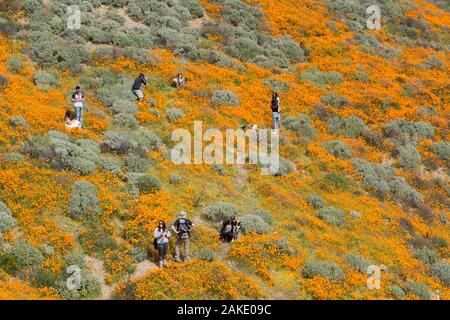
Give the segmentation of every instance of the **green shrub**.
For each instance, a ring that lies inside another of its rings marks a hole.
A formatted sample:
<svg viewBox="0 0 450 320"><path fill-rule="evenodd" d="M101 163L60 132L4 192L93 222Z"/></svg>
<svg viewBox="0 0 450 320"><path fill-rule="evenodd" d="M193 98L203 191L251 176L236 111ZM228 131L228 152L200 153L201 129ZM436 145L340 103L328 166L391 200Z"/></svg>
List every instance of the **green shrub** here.
<svg viewBox="0 0 450 320"><path fill-rule="evenodd" d="M281 157L279 157L279 166L277 171L275 172L270 172L275 176L286 176L296 171L296 164L291 161Z"/></svg>
<svg viewBox="0 0 450 320"><path fill-rule="evenodd" d="M398 143L402 144L406 144L415 143L418 138L433 138L435 130L434 127L427 123L420 121L413 122L402 119L395 119L397 120L392 120L382 126L383 132L385 136L394 139Z"/></svg>
<svg viewBox="0 0 450 320"><path fill-rule="evenodd" d="M112 151L121 154L126 154L133 149L137 148L138 144L133 138L127 131L107 131L104 136L105 137L104 144L105 148L109 151Z"/></svg>
<svg viewBox="0 0 450 320"><path fill-rule="evenodd" d="M411 171L418 167L422 162L422 159L420 154L414 145L406 145L404 146L400 146L395 150L398 154L399 162L398 160L398 165L403 168L407 171Z"/></svg>
<svg viewBox="0 0 450 320"><path fill-rule="evenodd" d="M147 251L143 248L139 246L138 246L131 248L129 251L130 254L136 262L141 262L147 259Z"/></svg>
<svg viewBox="0 0 450 320"><path fill-rule="evenodd" d="M181 5L189 10L189 12L193 18L199 18L204 16L205 10L199 1L200 0L181 0L180 3Z"/></svg>
<svg viewBox="0 0 450 320"><path fill-rule="evenodd" d="M123 177L124 181L128 182L128 191L134 195L143 194L153 193L161 189L161 182L157 178L144 173L129 172Z"/></svg>
<svg viewBox="0 0 450 320"><path fill-rule="evenodd" d="M314 139L316 136L316 131L314 127L310 124L312 121L307 115L302 113L297 116L288 116L284 118L283 122L283 126L287 129L296 132L300 133L301 135L307 139Z"/></svg>
<svg viewBox="0 0 450 320"><path fill-rule="evenodd" d="M269 232L269 226L260 216L254 215L245 215L241 217L240 221L241 225L241 229L244 234L255 233L260 234L264 234Z"/></svg>
<svg viewBox="0 0 450 320"><path fill-rule="evenodd" d="M327 173L324 178L325 180L328 184L337 188L344 188L344 189L348 187L348 180L343 176L338 174L332 173Z"/></svg>
<svg viewBox="0 0 450 320"><path fill-rule="evenodd" d="M368 260L356 254L349 254L344 257L344 262L348 264L351 268L363 274L367 274L367 269L372 263Z"/></svg>
<svg viewBox="0 0 450 320"><path fill-rule="evenodd" d="M390 193L395 198L397 198L407 204L416 207L422 202L422 196L407 183L403 177L396 176L395 171L390 167L386 165L371 163L363 159L353 159L352 163L356 168L358 174L362 175L364 183L371 189L374 190L377 195L382 198Z"/></svg>
<svg viewBox="0 0 450 320"><path fill-rule="evenodd" d="M410 281L405 284L404 288L407 293L410 293L415 295L419 297L424 300L430 300L431 298L430 290L426 284L421 282L414 282Z"/></svg>
<svg viewBox="0 0 450 320"><path fill-rule="evenodd" d="M197 256L200 260L207 261L209 262L214 260L215 255L215 251L209 248L200 248L197 252Z"/></svg>
<svg viewBox="0 0 450 320"><path fill-rule="evenodd" d="M338 84L342 82L343 78L342 74L334 71L328 72L322 72L315 68L310 68L309 70L301 74L300 77L303 81L313 84L321 88L326 88L330 86L328 85Z"/></svg>
<svg viewBox="0 0 450 320"><path fill-rule="evenodd" d="M126 157L125 162L125 168L130 172L134 172L145 173L147 170L148 165L147 160L138 156L131 154Z"/></svg>
<svg viewBox="0 0 450 320"><path fill-rule="evenodd" d="M433 143L430 147L430 151L437 155L439 159L440 159L447 162L450 161L450 142L446 141L438 141L440 142Z"/></svg>
<svg viewBox="0 0 450 320"><path fill-rule="evenodd" d="M4 232L12 227L15 227L16 223L15 219L13 218L11 210L8 208L6 204L1 201L0 202L0 235L3 231Z"/></svg>
<svg viewBox="0 0 450 320"><path fill-rule="evenodd" d="M184 116L184 111L178 108L177 108L173 107L175 108L170 108L166 110L166 117L170 124L171 123L175 123L179 120Z"/></svg>
<svg viewBox="0 0 450 320"><path fill-rule="evenodd" d="M347 97L333 93L329 93L331 94L328 94L321 96L321 99L322 103L336 107L344 107L348 105L349 103L349 101Z"/></svg>
<svg viewBox="0 0 450 320"><path fill-rule="evenodd" d="M307 200L308 204L312 206L315 209L319 209L323 208L324 204L324 202L323 198L319 195L310 195Z"/></svg>
<svg viewBox="0 0 450 320"><path fill-rule="evenodd" d="M301 271L303 277L309 279L313 278L317 276L321 276L336 282L342 280L344 276L344 272L336 263L323 261L308 261L303 267Z"/></svg>
<svg viewBox="0 0 450 320"><path fill-rule="evenodd" d="M414 250L414 254L416 258L429 265L433 265L438 262L438 257L435 251L436 250L431 249L427 247L421 247L423 248L418 248Z"/></svg>
<svg viewBox="0 0 450 320"><path fill-rule="evenodd" d="M19 264L23 267L27 267L36 266L42 264L44 260L44 257L40 251L36 248L24 242L18 242L13 245L11 249L11 253L17 260Z"/></svg>
<svg viewBox="0 0 450 320"><path fill-rule="evenodd" d="M37 71L33 76L33 80L34 84L38 87L39 90L43 91L47 91L51 89L52 88L59 87L60 85L60 81L59 76L53 73L42 71Z"/></svg>
<svg viewBox="0 0 450 320"><path fill-rule="evenodd" d="M239 211L237 207L233 204L225 202L218 202L205 208L204 212L207 219L215 222L224 221L234 215L237 215Z"/></svg>
<svg viewBox="0 0 450 320"><path fill-rule="evenodd" d="M403 289L400 287L396 285L392 285L389 287L389 291L392 296L397 299L403 299L405 297L405 293Z"/></svg>
<svg viewBox="0 0 450 320"><path fill-rule="evenodd" d="M240 102L238 98L234 92L229 90L217 90L213 93L212 100L216 105L228 105L237 106L241 103Z"/></svg>
<svg viewBox="0 0 450 320"><path fill-rule="evenodd" d="M263 84L271 89L275 92L279 92L288 91L290 87L289 83L280 81L273 79L266 79Z"/></svg>
<svg viewBox="0 0 450 320"><path fill-rule="evenodd" d="M289 241L285 238L280 238L282 239L277 239L273 241L270 242L270 246L277 249L277 250L283 254L285 254L291 256L295 254L296 253L295 249L294 249L290 246Z"/></svg>
<svg viewBox="0 0 450 320"><path fill-rule="evenodd" d="M99 159L98 164L100 168L104 171L109 172L116 174L120 173L122 169L121 166L120 162L114 158L110 157L102 156Z"/></svg>
<svg viewBox="0 0 450 320"><path fill-rule="evenodd" d="M0 250L0 269L4 270L7 273L11 275L15 275L20 269L21 267L18 261L14 255L8 252L3 252L2 254Z"/></svg>
<svg viewBox="0 0 450 320"><path fill-rule="evenodd" d="M72 187L72 193L70 201L68 210L69 216L75 219L79 219L83 217L90 217L95 216L100 213L101 210L99 205L99 201L97 197L97 193L98 191L96 186L88 182L79 180L74 183Z"/></svg>
<svg viewBox="0 0 450 320"><path fill-rule="evenodd" d="M239 37L233 41L231 45L226 48L227 52L232 56L236 58L244 61L248 61L253 59L263 54L263 48L255 41L249 38Z"/></svg>
<svg viewBox="0 0 450 320"><path fill-rule="evenodd" d="M341 118L336 116L329 119L327 125L328 129L331 133L336 134L345 135L351 137L356 137L364 133L366 130L364 122L358 117L356 116L345 117Z"/></svg>
<svg viewBox="0 0 450 320"><path fill-rule="evenodd" d="M250 214L258 216L265 222L269 225L271 225L272 224L274 219L272 214L270 211L263 209L257 209Z"/></svg>
<svg viewBox="0 0 450 320"><path fill-rule="evenodd" d="M127 113L133 115L137 113L138 109L137 104L132 101L125 100L123 99L116 99L112 98L113 100L111 101L109 110L114 114L120 114Z"/></svg>
<svg viewBox="0 0 450 320"><path fill-rule="evenodd" d="M133 115L129 113L121 112L122 113L115 114L114 117L114 123L116 126L120 126L134 129L138 127L138 123L134 115Z"/></svg>
<svg viewBox="0 0 450 320"><path fill-rule="evenodd" d="M450 288L450 265L447 263L437 263L432 266L432 267L430 271L431 275L439 280L445 285Z"/></svg>
<svg viewBox="0 0 450 320"><path fill-rule="evenodd" d="M318 218L325 221L326 222L331 225L341 225L343 224L345 220L345 216L344 212L340 209L336 209L331 207L326 207L321 209L320 209L317 215Z"/></svg>
<svg viewBox="0 0 450 320"><path fill-rule="evenodd" d="M15 57L10 57L5 61L5 65L7 66L9 72L12 73L18 73L22 72L23 68L23 64L21 60L19 58Z"/></svg>
<svg viewBox="0 0 450 320"><path fill-rule="evenodd" d="M173 174L169 174L169 183L175 185L176 185L180 182L181 178L179 175Z"/></svg>
<svg viewBox="0 0 450 320"><path fill-rule="evenodd" d="M352 154L347 144L346 144L339 140L335 140L335 141L326 142L325 145L325 149L331 154L336 157L344 160L352 158Z"/></svg>
<svg viewBox="0 0 450 320"><path fill-rule="evenodd" d="M10 126L15 128L20 127L26 127L28 123L25 118L24 118L20 116L14 116L9 119L8 123Z"/></svg>

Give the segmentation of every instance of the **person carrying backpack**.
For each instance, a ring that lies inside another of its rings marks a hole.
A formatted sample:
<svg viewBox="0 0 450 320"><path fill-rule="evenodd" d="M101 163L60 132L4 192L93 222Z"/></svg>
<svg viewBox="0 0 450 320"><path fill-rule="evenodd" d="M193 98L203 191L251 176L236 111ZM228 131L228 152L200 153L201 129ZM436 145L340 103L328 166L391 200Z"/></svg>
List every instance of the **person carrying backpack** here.
<svg viewBox="0 0 450 320"><path fill-rule="evenodd" d="M141 86L142 84L147 85L147 79L143 73L141 73L134 81L132 88L133 93L136 95L137 99L137 100L142 101L144 97L143 92L141 89Z"/></svg>
<svg viewBox="0 0 450 320"><path fill-rule="evenodd" d="M84 94L81 90L81 88L79 85L75 87L76 91L72 96L71 100L74 104L75 114L75 118L79 123L79 127L81 128L83 124L83 120L84 98Z"/></svg>
<svg viewBox="0 0 450 320"><path fill-rule="evenodd" d="M280 116L281 109L280 108L280 98L278 94L279 93L273 92L272 97L271 104L272 116L273 122L273 126L275 130L279 128Z"/></svg>
<svg viewBox="0 0 450 320"><path fill-rule="evenodd" d="M190 258L190 253L189 249L190 243L189 236L190 238L190 232L195 225L191 221L186 218L186 212L183 211L179 213L179 218L174 222L172 226L172 230L178 235L175 246L175 261L181 262L180 255L180 246L184 244L185 250L185 261L188 261Z"/></svg>
<svg viewBox="0 0 450 320"><path fill-rule="evenodd" d="M231 216L230 219L227 220L222 223L222 227L220 233L220 237L222 241L229 243L236 239L239 232L240 226L240 222L238 222L235 216Z"/></svg>
<svg viewBox="0 0 450 320"><path fill-rule="evenodd" d="M170 231L166 228L166 226L165 222L161 220L158 225L154 232L154 245L158 252L159 264L160 268L167 267L166 263L166 259L168 248L169 242L169 238L171 235Z"/></svg>

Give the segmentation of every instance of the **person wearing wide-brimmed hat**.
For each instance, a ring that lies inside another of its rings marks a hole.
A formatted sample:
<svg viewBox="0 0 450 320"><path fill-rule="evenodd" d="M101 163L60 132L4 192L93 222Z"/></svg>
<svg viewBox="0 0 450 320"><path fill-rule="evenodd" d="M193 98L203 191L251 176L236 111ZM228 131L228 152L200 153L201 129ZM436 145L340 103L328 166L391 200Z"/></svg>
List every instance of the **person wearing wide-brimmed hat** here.
<svg viewBox="0 0 450 320"><path fill-rule="evenodd" d="M180 246L184 244L185 250L184 261L188 261L190 258L190 250L189 252L190 240L189 242L190 233L194 225L191 221L186 218L187 214L183 210L179 214L178 219L174 222L172 226L172 230L178 235L175 245L175 261L181 262L180 253Z"/></svg>

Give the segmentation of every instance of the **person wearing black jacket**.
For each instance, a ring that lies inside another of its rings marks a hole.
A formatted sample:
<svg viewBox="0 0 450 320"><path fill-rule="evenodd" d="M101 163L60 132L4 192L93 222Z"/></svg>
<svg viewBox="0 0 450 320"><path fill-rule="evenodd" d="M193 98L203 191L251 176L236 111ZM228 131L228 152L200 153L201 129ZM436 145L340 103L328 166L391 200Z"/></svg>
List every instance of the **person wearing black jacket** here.
<svg viewBox="0 0 450 320"><path fill-rule="evenodd" d="M134 93L139 101L142 101L144 97L141 87L142 84L146 85L147 83L147 79L143 73L141 73L134 81L132 88L133 93Z"/></svg>
<svg viewBox="0 0 450 320"><path fill-rule="evenodd" d="M235 216L231 216L229 220L222 222L222 227L220 231L220 238L225 242L229 243L236 239L240 228L240 222L238 222Z"/></svg>

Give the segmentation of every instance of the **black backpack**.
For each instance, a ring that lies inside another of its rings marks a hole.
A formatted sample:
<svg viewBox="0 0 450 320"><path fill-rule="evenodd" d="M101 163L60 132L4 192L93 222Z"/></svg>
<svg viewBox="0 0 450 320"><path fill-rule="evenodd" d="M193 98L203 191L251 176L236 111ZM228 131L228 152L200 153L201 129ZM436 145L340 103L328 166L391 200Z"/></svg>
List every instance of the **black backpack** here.
<svg viewBox="0 0 450 320"><path fill-rule="evenodd" d="M271 106L272 112L278 112L279 110L278 102L276 98L273 98L271 102Z"/></svg>
<svg viewBox="0 0 450 320"><path fill-rule="evenodd" d="M189 235L190 231L190 221L182 218L183 219L179 219L178 224L178 229L180 237L181 237L186 234Z"/></svg>

